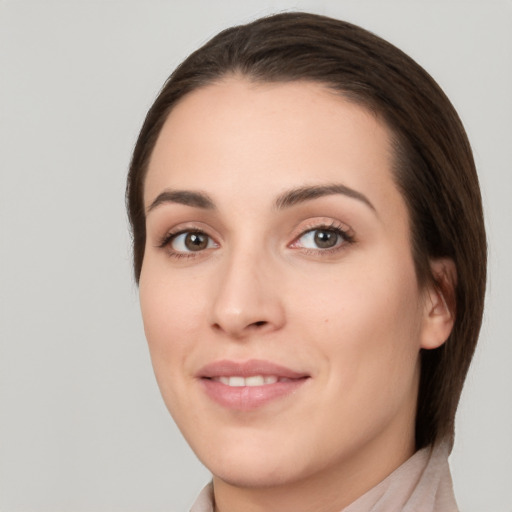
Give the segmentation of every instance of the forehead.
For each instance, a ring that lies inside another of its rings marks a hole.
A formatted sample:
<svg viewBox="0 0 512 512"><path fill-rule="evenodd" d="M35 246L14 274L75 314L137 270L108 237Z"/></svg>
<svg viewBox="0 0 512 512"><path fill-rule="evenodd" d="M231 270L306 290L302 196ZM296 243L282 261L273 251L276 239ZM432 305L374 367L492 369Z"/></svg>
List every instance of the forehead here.
<svg viewBox="0 0 512 512"><path fill-rule="evenodd" d="M378 194L384 202L387 196L397 194L391 170L392 160L389 130L373 114L322 85L309 82L255 83L242 78L231 77L222 81L199 89L185 96L172 110L162 129L152 154L145 186L145 205L165 188L206 189L213 193L256 190L269 195L291 187L322 183L340 183L370 195Z"/></svg>

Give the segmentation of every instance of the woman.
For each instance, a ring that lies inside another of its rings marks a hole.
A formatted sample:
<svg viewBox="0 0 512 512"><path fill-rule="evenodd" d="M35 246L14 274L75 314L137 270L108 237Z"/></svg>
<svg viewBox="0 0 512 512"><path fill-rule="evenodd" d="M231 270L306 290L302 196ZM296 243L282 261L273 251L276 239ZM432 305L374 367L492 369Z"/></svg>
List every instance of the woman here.
<svg viewBox="0 0 512 512"><path fill-rule="evenodd" d="M140 286L141 309L154 369L166 405L193 450L213 474L213 483L203 491L193 510L440 511L456 511L447 460L453 439L454 415L480 327L485 286L486 243L478 182L469 144L456 112L440 89L422 68L395 47L358 27L334 19L303 13L286 13L225 30L185 60L171 76L149 112L136 145L128 178L127 201L133 232L135 277Z"/></svg>

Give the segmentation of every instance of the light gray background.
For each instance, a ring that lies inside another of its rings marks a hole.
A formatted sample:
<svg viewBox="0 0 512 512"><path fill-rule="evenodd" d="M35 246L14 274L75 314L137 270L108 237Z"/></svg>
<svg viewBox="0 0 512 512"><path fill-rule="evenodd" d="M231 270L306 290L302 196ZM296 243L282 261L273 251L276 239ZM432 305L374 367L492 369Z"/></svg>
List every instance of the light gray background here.
<svg viewBox="0 0 512 512"><path fill-rule="evenodd" d="M458 415L456 445L451 460L458 501L464 512L512 512L512 332L510 325L512 298L511 241L512 83L512 1L190 1L90 1L15 0L0 2L0 511L185 511L208 477L181 438L166 411L154 381L139 316L137 292L131 278L129 241L123 199L125 174L133 144L146 111L165 78L179 61L220 29L271 12L300 8L356 22L398 45L417 60L436 78L455 104L468 130L481 176L490 245L490 281L485 321L478 352L469 376Z"/></svg>

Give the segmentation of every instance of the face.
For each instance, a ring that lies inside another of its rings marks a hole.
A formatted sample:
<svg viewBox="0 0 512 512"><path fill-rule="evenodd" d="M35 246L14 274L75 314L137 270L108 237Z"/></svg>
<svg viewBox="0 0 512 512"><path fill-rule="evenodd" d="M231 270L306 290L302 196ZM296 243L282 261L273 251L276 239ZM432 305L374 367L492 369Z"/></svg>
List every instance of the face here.
<svg viewBox="0 0 512 512"><path fill-rule="evenodd" d="M295 482L333 475L347 475L392 464L396 454L409 456L414 448L414 420L419 371L418 352L424 341L427 321L425 293L418 287L410 244L410 227L406 205L393 180L389 133L385 126L365 110L318 85L309 83L255 84L237 77L189 93L171 112L158 139L149 166L144 193L147 216L147 241L140 280L140 297L145 330L158 383L167 406L190 445L218 481L240 486L291 485Z"/></svg>

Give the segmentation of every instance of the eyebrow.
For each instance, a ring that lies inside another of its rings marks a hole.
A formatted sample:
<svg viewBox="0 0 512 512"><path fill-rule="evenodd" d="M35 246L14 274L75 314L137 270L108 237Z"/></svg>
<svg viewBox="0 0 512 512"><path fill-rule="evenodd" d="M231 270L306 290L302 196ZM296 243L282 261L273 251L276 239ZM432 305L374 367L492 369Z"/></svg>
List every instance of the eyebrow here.
<svg viewBox="0 0 512 512"><path fill-rule="evenodd" d="M210 210L215 209L215 205L211 199L207 194L200 192L196 192L184 190L165 190L157 196L151 204L146 208L146 215L160 205L167 203L173 203Z"/></svg>
<svg viewBox="0 0 512 512"><path fill-rule="evenodd" d="M307 186L297 188L287 191L279 196L274 203L274 207L279 210L288 208L298 204L326 196L340 194L361 201L376 213L376 209L365 195L353 189L342 184L331 184L327 185ZM202 192L197 192L185 190L163 190L146 209L147 214L162 204L171 203L180 204L193 207L210 210L216 209L214 202L208 195Z"/></svg>
<svg viewBox="0 0 512 512"><path fill-rule="evenodd" d="M284 193L277 198L274 205L276 209L283 209L291 207L301 203L325 196L339 194L347 196L351 198L359 200L376 213L376 210L374 206L365 195L357 191L342 184L328 184L330 185L306 186L290 190Z"/></svg>

